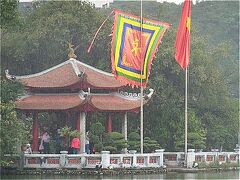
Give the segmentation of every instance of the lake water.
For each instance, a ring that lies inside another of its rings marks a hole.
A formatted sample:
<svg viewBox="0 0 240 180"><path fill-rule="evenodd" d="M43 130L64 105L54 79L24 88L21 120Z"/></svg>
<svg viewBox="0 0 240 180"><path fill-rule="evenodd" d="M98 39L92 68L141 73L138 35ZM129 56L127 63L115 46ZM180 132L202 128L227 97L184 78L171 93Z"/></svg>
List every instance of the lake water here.
<svg viewBox="0 0 240 180"><path fill-rule="evenodd" d="M161 174L141 175L128 175L110 176L100 175L90 176L86 176L80 175L82 176L70 175L19 175L18 176L14 175L1 176L1 179L52 179L130 179L134 180L143 179L160 179L158 180L165 179L172 179L176 180L185 179L189 180L202 179L208 180L209 179L239 179L239 175L240 171L225 171L223 172L210 172L190 173L176 173L170 172L165 174Z"/></svg>

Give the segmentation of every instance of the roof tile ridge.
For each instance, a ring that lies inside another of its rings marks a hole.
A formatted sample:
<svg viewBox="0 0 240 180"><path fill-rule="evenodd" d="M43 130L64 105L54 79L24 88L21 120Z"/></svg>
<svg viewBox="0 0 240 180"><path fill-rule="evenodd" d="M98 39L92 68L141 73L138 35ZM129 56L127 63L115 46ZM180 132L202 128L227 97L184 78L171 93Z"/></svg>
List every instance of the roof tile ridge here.
<svg viewBox="0 0 240 180"><path fill-rule="evenodd" d="M139 94L135 93L130 93L121 91L120 93L118 92L102 93L91 93L91 95L98 96L113 96L122 98L128 100L140 100L140 92Z"/></svg>
<svg viewBox="0 0 240 180"><path fill-rule="evenodd" d="M113 92L111 93L112 95L121 97L128 100L140 100L141 98L141 97L140 93L132 93L121 91L119 92ZM148 100L152 97L154 90L150 88L149 91L151 91L147 94L143 95L144 100Z"/></svg>
<svg viewBox="0 0 240 180"><path fill-rule="evenodd" d="M113 74L99 69L89 65L80 61L74 59L76 63L80 63L79 64L87 67L98 72L102 74L104 74L108 76L114 77L114 75Z"/></svg>
<svg viewBox="0 0 240 180"><path fill-rule="evenodd" d="M47 73L53 70L65 65L69 63L71 63L71 61L69 60L66 61L52 67L37 73L26 75L19 76L9 75L11 74L6 74L7 77L7 75L12 78L14 77L17 81L19 79L23 79L27 78L36 77ZM4 71L8 73L8 70L6 70ZM9 79L8 76L7 78Z"/></svg>
<svg viewBox="0 0 240 180"><path fill-rule="evenodd" d="M33 96L32 95L31 93L27 93L29 94L25 94L21 96L20 96L16 99L17 101L20 100Z"/></svg>
<svg viewBox="0 0 240 180"><path fill-rule="evenodd" d="M104 95L113 95L110 93L91 93L90 95L98 96L99 95L103 96Z"/></svg>
<svg viewBox="0 0 240 180"><path fill-rule="evenodd" d="M81 71L78 67L76 63L77 63L77 60L73 58L70 58L69 61L71 64L74 70L74 71L77 76L77 77L81 77L85 72L85 68L84 71Z"/></svg>
<svg viewBox="0 0 240 180"><path fill-rule="evenodd" d="M114 96L120 97L128 100L135 100L139 101L140 99L140 93L131 93L124 91L126 92L123 91L119 91L121 92L112 92L111 94Z"/></svg>

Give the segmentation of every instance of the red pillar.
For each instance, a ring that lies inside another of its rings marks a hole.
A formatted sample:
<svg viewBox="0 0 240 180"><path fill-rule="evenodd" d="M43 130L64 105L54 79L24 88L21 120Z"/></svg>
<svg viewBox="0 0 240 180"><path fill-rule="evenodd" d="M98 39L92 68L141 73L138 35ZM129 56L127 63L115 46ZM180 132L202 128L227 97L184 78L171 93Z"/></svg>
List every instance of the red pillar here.
<svg viewBox="0 0 240 180"><path fill-rule="evenodd" d="M33 119L32 134L32 138L33 136L32 143L32 151L38 151L38 141L39 129L38 118L38 114L39 113L35 112L33 114Z"/></svg>
<svg viewBox="0 0 240 180"><path fill-rule="evenodd" d="M81 113L77 112L76 123L76 129L79 133L80 131L80 114Z"/></svg>
<svg viewBox="0 0 240 180"><path fill-rule="evenodd" d="M107 133L111 133L112 131L112 117L110 113L109 112L106 124L106 128L105 126Z"/></svg>

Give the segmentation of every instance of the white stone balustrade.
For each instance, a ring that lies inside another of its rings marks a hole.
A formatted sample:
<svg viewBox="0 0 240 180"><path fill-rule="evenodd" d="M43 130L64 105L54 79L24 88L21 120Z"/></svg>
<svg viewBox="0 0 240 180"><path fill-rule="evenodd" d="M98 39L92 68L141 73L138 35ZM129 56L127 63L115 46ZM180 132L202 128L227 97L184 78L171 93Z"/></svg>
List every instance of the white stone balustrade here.
<svg viewBox="0 0 240 180"><path fill-rule="evenodd" d="M133 151L127 154L112 154L108 151L104 151L100 154L66 154L66 152L61 154L24 154L24 168L74 168L78 169L83 168L94 168L98 165L100 165L104 168L130 168L134 167L141 168L155 167L153 168L162 167L163 165L172 166L178 166L184 159L184 152L166 152L162 149L163 150L156 150L155 153L149 153L139 154ZM235 152L195 152L190 150L188 153L188 158L187 167L191 168L194 162L202 162L209 163L216 162L223 163L230 162L235 163L239 163L239 153Z"/></svg>

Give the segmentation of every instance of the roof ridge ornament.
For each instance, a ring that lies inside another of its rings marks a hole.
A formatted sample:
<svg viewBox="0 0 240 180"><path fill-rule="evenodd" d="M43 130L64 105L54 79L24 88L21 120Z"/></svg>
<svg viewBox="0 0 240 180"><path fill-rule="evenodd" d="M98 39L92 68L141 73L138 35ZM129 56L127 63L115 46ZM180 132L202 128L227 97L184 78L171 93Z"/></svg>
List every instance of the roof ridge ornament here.
<svg viewBox="0 0 240 180"><path fill-rule="evenodd" d="M144 98L146 100L150 99L152 96L154 92L155 91L151 88L149 89L150 93L145 95Z"/></svg>
<svg viewBox="0 0 240 180"><path fill-rule="evenodd" d="M82 70L84 71L80 70L79 69L77 65L76 66L76 61L78 60L71 58L69 60L76 74L79 78L83 77L83 76L85 73L85 68Z"/></svg>
<svg viewBox="0 0 240 180"><path fill-rule="evenodd" d="M123 96L127 96L133 98L140 98L140 93L130 93L125 91L124 93L124 91L120 91L120 93L119 94Z"/></svg>
<svg viewBox="0 0 240 180"><path fill-rule="evenodd" d="M74 48L73 47L74 45L70 43L68 43L68 48L69 54L68 52L68 56L71 60L71 58L75 59L78 57L75 55L75 51L78 47L79 49L80 44Z"/></svg>
<svg viewBox="0 0 240 180"><path fill-rule="evenodd" d="M80 90L79 93L79 97L82 99L88 99L90 94L91 93L86 92L82 90Z"/></svg>
<svg viewBox="0 0 240 180"><path fill-rule="evenodd" d="M16 80L16 77L12 75L9 74L9 70L7 68L5 71L5 75L7 79L15 81L13 80Z"/></svg>
<svg viewBox="0 0 240 180"><path fill-rule="evenodd" d="M114 94L129 98L136 99L140 99L140 93L131 93L124 91L126 92L122 91L121 91ZM152 96L154 92L155 91L151 88L148 90L151 91L147 94L146 94L143 96L144 100L149 100Z"/></svg>

